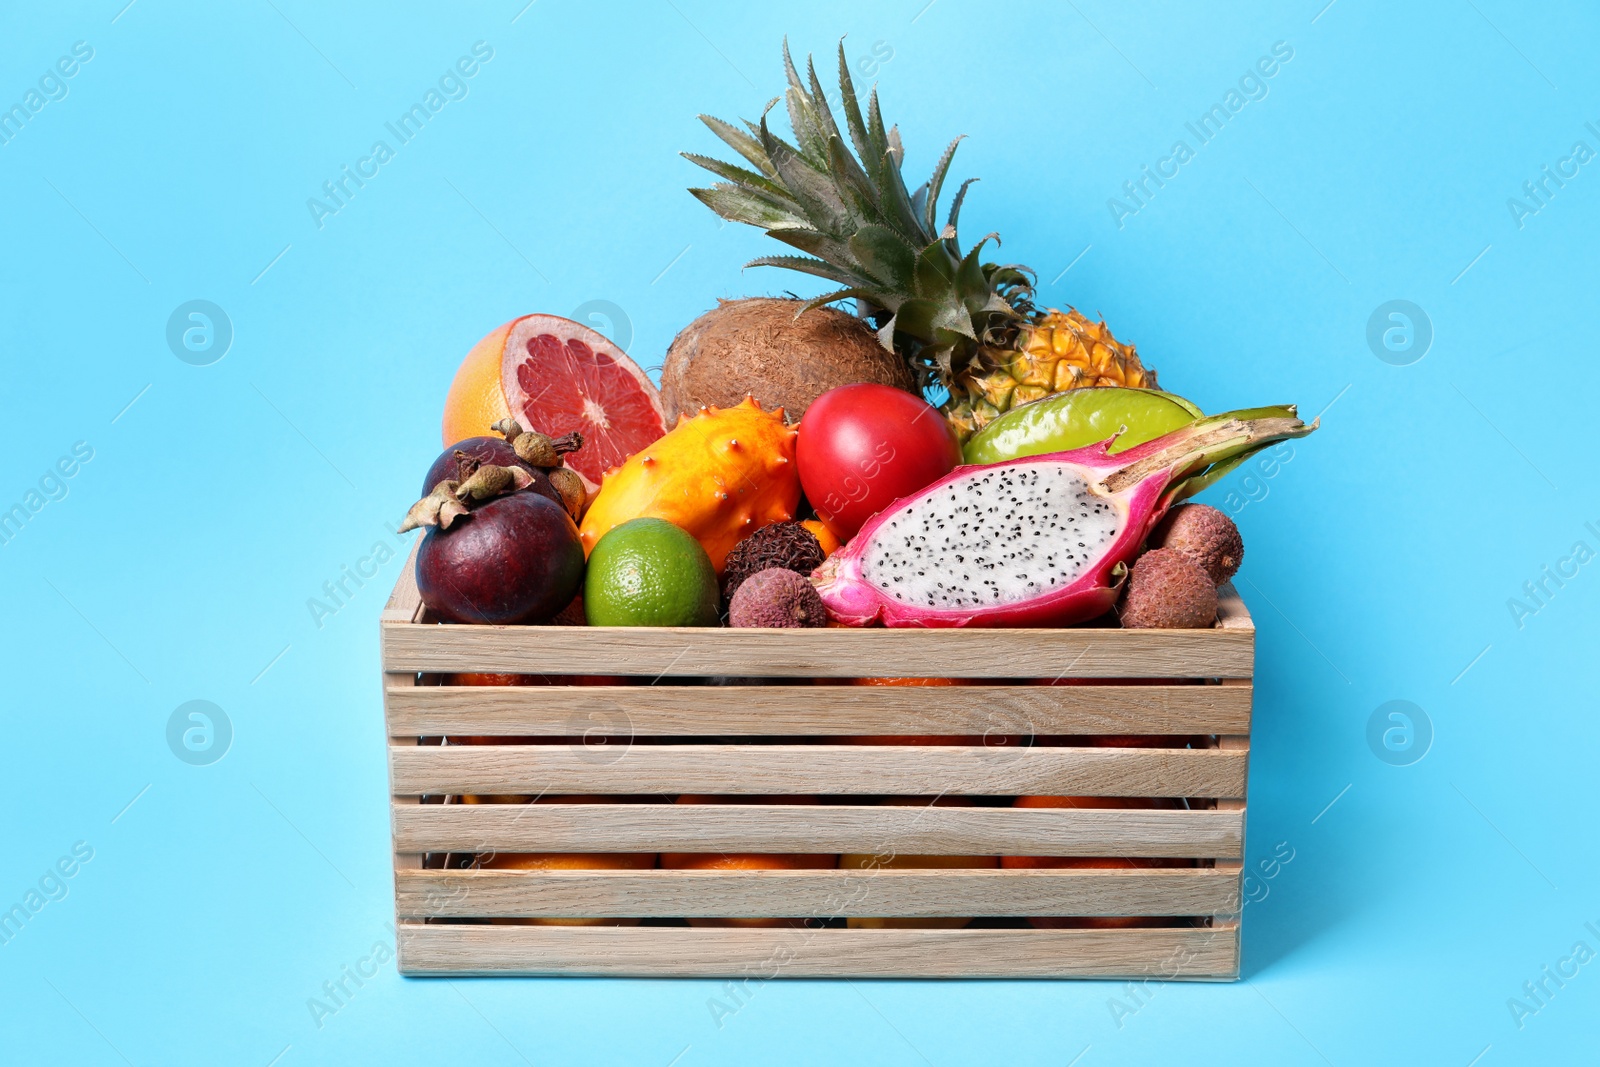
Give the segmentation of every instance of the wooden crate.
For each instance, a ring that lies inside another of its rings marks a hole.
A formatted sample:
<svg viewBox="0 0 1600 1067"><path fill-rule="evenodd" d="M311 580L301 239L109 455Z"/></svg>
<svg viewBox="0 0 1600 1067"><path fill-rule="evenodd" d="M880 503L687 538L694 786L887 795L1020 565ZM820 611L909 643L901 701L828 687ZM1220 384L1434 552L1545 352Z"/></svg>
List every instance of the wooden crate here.
<svg viewBox="0 0 1600 1067"><path fill-rule="evenodd" d="M420 604L409 560L381 620L400 970L409 975L473 974L737 977L1097 977L1234 980L1239 972L1239 920L1254 631L1244 606L1229 586L1214 630L772 630L466 626L432 624ZM495 870L459 869L470 854L538 851L833 853L1169 857L1195 865L1130 869ZM1008 797L1021 794L1186 798L1180 809L1035 809L1004 806L878 806L865 795ZM461 794L820 794L823 804L457 803ZM439 684L449 671L629 675L633 685L470 687ZM1081 747L1010 743L1011 739L1123 734L1201 737L1188 748ZM813 678L947 675L984 679L977 688L809 685ZM1031 928L1026 916L1168 916L1169 925L1144 928ZM845 735L985 735L1008 744L869 746L826 743ZM847 916L977 918L968 928L845 928ZM568 737L605 734L606 744L440 744L443 737ZM764 928L688 925L688 917L809 917L810 925ZM530 916L642 919L642 925L524 925L503 920ZM1018 678L1146 679L1145 684L1025 685ZM707 676L761 676L731 687L683 683Z"/></svg>

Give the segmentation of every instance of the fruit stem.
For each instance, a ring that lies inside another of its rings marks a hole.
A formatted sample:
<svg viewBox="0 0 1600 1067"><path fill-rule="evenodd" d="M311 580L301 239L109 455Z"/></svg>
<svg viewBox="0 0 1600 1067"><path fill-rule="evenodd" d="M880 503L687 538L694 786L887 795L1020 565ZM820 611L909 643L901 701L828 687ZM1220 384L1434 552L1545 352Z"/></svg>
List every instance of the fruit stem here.
<svg viewBox="0 0 1600 1067"><path fill-rule="evenodd" d="M529 486L533 479L531 474L523 468L489 465L482 465L477 468L468 479L461 482L456 490L457 500L479 502L503 495Z"/></svg>
<svg viewBox="0 0 1600 1067"><path fill-rule="evenodd" d="M564 453L576 451L583 446L583 437L577 431L553 438L536 430L518 434L510 443L518 458L532 466L544 469L560 467L563 462L562 457Z"/></svg>
<svg viewBox="0 0 1600 1067"><path fill-rule="evenodd" d="M584 440L580 432L573 431L550 440L553 448L559 453L565 453L574 452L582 448Z"/></svg>
<svg viewBox="0 0 1600 1067"><path fill-rule="evenodd" d="M401 533L425 526L435 526L447 530L457 518L470 514L470 506L527 488L533 482L533 476L521 466L506 467L491 465L482 465L464 452L458 451L456 455L460 466L466 471L471 463L469 475L460 480L442 480L424 497L411 506L397 531Z"/></svg>
<svg viewBox="0 0 1600 1067"><path fill-rule="evenodd" d="M1319 420L1307 426L1297 417L1292 406L1243 410L1207 417L1150 442L1150 449L1137 459L1101 479L1107 492L1115 494L1162 470L1170 472L1169 485L1162 498L1168 504L1200 492L1248 456L1278 441L1306 436L1319 427Z"/></svg>

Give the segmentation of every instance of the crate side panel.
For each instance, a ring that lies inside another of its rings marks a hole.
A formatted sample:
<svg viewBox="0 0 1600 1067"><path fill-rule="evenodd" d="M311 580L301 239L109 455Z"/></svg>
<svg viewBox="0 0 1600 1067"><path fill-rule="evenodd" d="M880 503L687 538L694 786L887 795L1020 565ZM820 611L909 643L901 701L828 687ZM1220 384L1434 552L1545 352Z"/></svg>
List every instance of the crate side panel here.
<svg viewBox="0 0 1600 1067"><path fill-rule="evenodd" d="M1229 581L1218 587L1218 605L1217 628L1241 632L1254 632L1253 619L1233 583Z"/></svg>
<svg viewBox="0 0 1600 1067"><path fill-rule="evenodd" d="M1248 750L1114 747L1079 748L965 745L921 746L829 745L631 745L625 739L609 744L390 746L393 789L401 794L739 794L1054 795L1108 797L1243 797Z"/></svg>
<svg viewBox="0 0 1600 1067"><path fill-rule="evenodd" d="M408 975L506 974L600 976L739 977L1071 978L1114 977L1173 979L1215 979L1236 977L1238 964L1238 927L1099 930L840 930L637 927L564 927L407 924L398 929L399 970Z"/></svg>
<svg viewBox="0 0 1600 1067"><path fill-rule="evenodd" d="M1207 810L973 808L868 806L610 804L396 805L392 809L398 849L417 852L648 852L879 853L888 848L905 855L1018 855L1237 858L1244 813Z"/></svg>
<svg viewBox="0 0 1600 1067"><path fill-rule="evenodd" d="M1253 632L1218 628L1199 630L1048 629L985 630L819 628L776 631L732 628L506 627L385 623L385 669L446 672L469 671L541 673L558 663L564 672L656 676L746 675L796 677L943 677L958 671L964 677L1126 677L1159 678L1250 677L1253 658Z"/></svg>
<svg viewBox="0 0 1600 1067"><path fill-rule="evenodd" d="M1014 734L1030 735L1105 734L1191 735L1248 733L1252 690L1247 681L1240 685L1124 685L927 687L792 685L719 687L711 700L704 686L617 686L407 687L389 692L390 732L395 735L571 736L599 730L637 737L687 735Z"/></svg>
<svg viewBox="0 0 1600 1067"><path fill-rule="evenodd" d="M416 623L422 615L421 597L415 581L415 560L420 547L420 536L413 544L403 565L380 617L381 622L399 625Z"/></svg>
<svg viewBox="0 0 1600 1067"><path fill-rule="evenodd" d="M1235 901L1238 876L1208 868L1100 870L1090 869L883 869L742 871L656 870L537 871L491 870L405 872L397 881L398 912L408 918L723 916L775 917L900 916L1199 916L1223 910Z"/></svg>
<svg viewBox="0 0 1600 1067"><path fill-rule="evenodd" d="M420 546L420 538L412 546L380 617L380 645L389 631L383 628L384 623L395 625L412 624L421 617L423 608L414 578L414 561ZM416 672L382 673L385 720L391 724L391 736L397 696L403 703L404 695L419 688ZM394 873L396 881L396 917L398 922L400 902L398 892L399 881L405 874L422 869L424 857L419 853L402 851L398 846L398 840L391 820L390 832ZM392 803L416 804L417 800L393 797ZM390 772L390 792L395 794L392 766ZM402 738L400 743L416 744L416 738Z"/></svg>

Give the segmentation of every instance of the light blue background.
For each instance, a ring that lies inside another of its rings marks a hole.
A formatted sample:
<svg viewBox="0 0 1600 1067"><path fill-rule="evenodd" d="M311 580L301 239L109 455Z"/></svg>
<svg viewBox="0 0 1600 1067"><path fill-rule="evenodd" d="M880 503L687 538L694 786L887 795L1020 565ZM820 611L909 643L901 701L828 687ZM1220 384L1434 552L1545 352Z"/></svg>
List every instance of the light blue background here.
<svg viewBox="0 0 1600 1067"><path fill-rule="evenodd" d="M1187 4L983 4L977 0L751 5L693 0L408 5L105 0L4 6L0 102L8 107L80 39L95 56L0 152L1 507L10 507L80 440L95 454L0 552L6 682L0 906L19 899L77 840L95 855L0 953L0 1026L7 1062L97 1064L782 1063L1546 1063L1591 1057L1600 1028L1600 963L1590 963L1519 1029L1506 1002L1600 923L1593 801L1598 564L1584 566L1519 627L1506 603L1600 526L1592 426L1597 373L1593 299L1600 174L1592 163L1519 228L1505 202L1600 124L1593 9L1484 0L1395 5L1369 0ZM805 278L738 268L768 240L718 221L682 190L702 175L674 153L719 147L693 116L753 117L782 84L777 45L786 32L797 50L882 56L877 79L919 177L952 135L967 133L953 173L983 176L967 202L965 236L1002 231L1007 255L1037 268L1045 301L1101 313L1178 389L1210 409L1292 400L1324 423L1236 514L1250 548L1240 585L1260 628L1249 834L1252 865L1286 841L1295 853L1246 912L1244 982L1166 986L1118 1027L1103 983L771 983L719 1030L707 1009L712 982L400 980L390 965L319 1029L306 1001L390 934L391 894L375 621L399 558L318 628L306 600L382 541L436 450L441 397L462 354L485 332L514 315L610 300L625 311L640 364L657 364L675 331L719 297L807 288ZM305 204L480 39L495 55L432 122L319 230ZM1280 40L1295 52L1254 101L1119 230L1105 205ZM197 297L225 307L236 333L225 359L201 368L175 359L163 336L172 309ZM192 698L219 703L236 731L227 757L205 768L177 761L163 737L171 711ZM1421 362L1394 367L1367 347L1368 315L1397 297L1425 308L1435 339ZM1424 708L1436 736L1420 763L1388 766L1365 740L1373 709L1400 698Z"/></svg>

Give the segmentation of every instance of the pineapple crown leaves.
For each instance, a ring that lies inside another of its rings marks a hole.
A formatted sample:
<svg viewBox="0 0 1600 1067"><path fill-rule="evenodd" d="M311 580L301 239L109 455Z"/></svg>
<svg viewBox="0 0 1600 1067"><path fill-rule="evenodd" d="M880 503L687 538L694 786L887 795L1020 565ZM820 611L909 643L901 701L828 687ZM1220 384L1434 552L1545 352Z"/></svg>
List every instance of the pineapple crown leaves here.
<svg viewBox="0 0 1600 1067"><path fill-rule="evenodd" d="M938 220L938 201L960 138L946 147L926 184L910 192L900 171L905 153L896 127L885 128L875 87L863 115L841 41L838 52L843 132L809 58L803 80L784 41L783 56L788 86L783 98L795 143L773 134L767 118L779 99L769 102L758 122L737 126L703 114L700 119L750 166L743 166L692 153L683 156L724 180L689 192L724 219L755 226L804 254L760 256L746 265L784 267L827 279L842 287L808 301L800 311L853 297L862 315L875 320L881 345L893 351L897 343L927 385L934 377L947 382L977 359L981 346L1005 344L1032 311L1033 273L1021 265L984 263L980 252L994 234L989 234L963 254L956 234L959 213L973 178L960 184L942 227Z"/></svg>

